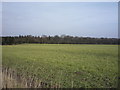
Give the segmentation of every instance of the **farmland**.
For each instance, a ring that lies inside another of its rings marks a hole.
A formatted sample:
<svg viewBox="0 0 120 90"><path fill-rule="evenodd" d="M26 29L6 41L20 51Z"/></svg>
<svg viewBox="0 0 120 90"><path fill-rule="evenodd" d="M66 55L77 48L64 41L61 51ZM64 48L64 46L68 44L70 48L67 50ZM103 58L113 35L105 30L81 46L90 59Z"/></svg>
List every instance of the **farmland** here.
<svg viewBox="0 0 120 90"><path fill-rule="evenodd" d="M6 45L2 46L2 60L3 68L9 68L19 75L24 76L24 78L33 78L38 82L43 82L47 84L46 87L44 84L44 88L48 87L69 88L112 88L117 87L118 69L118 45L90 45L70 44L22 44L20 45Z"/></svg>

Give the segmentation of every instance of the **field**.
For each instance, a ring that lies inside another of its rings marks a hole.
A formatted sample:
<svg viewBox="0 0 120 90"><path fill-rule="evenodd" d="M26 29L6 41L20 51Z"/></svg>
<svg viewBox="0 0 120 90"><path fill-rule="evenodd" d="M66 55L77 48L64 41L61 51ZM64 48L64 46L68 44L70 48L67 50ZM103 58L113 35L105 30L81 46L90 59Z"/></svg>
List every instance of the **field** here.
<svg viewBox="0 0 120 90"><path fill-rule="evenodd" d="M8 68L8 67L23 78L24 75L24 78L35 78L31 80L34 81L34 85L36 79L36 82L43 82L44 86L42 87L50 87L57 88L55 87L64 88L106 88L117 87L118 69L118 45L85 45L65 44L22 44L20 45L6 45L2 46L2 60L3 68Z"/></svg>

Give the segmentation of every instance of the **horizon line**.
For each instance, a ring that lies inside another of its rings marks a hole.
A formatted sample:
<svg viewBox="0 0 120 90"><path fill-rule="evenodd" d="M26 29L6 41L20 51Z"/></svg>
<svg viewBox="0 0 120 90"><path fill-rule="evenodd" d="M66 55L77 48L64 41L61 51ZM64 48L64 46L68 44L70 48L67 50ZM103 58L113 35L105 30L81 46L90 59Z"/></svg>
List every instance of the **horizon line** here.
<svg viewBox="0 0 120 90"><path fill-rule="evenodd" d="M48 35L44 34L40 35L33 35L27 34L29 35L0 35L0 37L14 37L25 36L29 36L40 37L44 36L48 37L49 36L54 37L55 36L59 36L59 37L63 35L66 36L78 37L89 38L107 38L120 39L120 37L100 37L88 36L78 36L74 35L76 36L72 35L63 34L61 35Z"/></svg>

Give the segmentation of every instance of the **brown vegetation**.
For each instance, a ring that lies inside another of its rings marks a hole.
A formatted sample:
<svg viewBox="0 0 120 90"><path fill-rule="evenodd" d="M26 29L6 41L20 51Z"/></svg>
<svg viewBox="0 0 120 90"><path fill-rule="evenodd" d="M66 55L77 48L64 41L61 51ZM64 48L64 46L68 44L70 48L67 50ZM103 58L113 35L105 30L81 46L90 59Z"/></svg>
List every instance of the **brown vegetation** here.
<svg viewBox="0 0 120 90"><path fill-rule="evenodd" d="M59 88L58 85L50 85L46 83L41 81L35 77L30 77L28 76L27 78L21 74L21 75L16 73L16 71L9 68L2 68L2 72L3 84L3 88Z"/></svg>

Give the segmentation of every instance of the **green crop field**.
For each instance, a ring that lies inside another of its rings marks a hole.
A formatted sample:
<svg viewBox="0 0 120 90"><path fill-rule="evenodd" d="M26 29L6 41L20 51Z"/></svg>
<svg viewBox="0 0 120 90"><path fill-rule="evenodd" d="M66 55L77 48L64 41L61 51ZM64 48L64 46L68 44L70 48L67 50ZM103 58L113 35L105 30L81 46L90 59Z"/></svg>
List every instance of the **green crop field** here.
<svg viewBox="0 0 120 90"><path fill-rule="evenodd" d="M83 45L77 44L79 45L71 44L22 44L20 45L6 45L2 46L2 56L3 62L2 60L3 67L8 67L16 71L16 73L20 74L27 78L28 77L33 77L40 81L47 83L48 86L45 87L49 87L49 85L54 86L58 86L61 88L104 88L117 87L118 69L118 45Z"/></svg>

